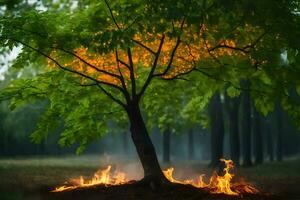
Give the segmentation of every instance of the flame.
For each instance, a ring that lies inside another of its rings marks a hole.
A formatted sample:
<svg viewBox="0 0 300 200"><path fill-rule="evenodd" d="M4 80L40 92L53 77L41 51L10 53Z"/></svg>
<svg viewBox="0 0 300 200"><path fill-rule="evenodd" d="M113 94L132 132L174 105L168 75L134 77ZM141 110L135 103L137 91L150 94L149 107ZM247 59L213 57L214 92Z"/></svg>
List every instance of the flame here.
<svg viewBox="0 0 300 200"><path fill-rule="evenodd" d="M243 180L233 183L232 182L234 175L229 172L234 166L233 160L220 159L221 162L224 162L225 166L224 170L224 175L220 176L215 171L210 178L208 183L205 182L204 179L205 174L199 175L196 180L194 179L187 179L182 181L176 180L173 176L174 168L172 167L163 171L166 178L172 183L187 184L191 185L197 188L207 188L211 193L220 194L235 195L239 195L245 193L250 193L255 194L260 193L255 187L248 183ZM125 173L121 172L116 172L112 173L110 164L106 169L102 170L98 170L90 180L86 180L81 176L78 178L70 180L68 185L64 185L56 188L51 192L59 192L76 189L76 188L89 187L95 185L104 184L105 186L112 185L117 185L124 184L128 182L128 180Z"/></svg>
<svg viewBox="0 0 300 200"><path fill-rule="evenodd" d="M106 169L102 170L98 170L90 180L85 180L81 175L79 178L73 179L70 180L71 186L64 185L59 187L57 187L51 192L61 192L63 191L77 189L75 188L87 187L100 184L109 185L118 185L126 183L127 181L125 173L121 172L119 172L111 173L111 165L109 165Z"/></svg>
<svg viewBox="0 0 300 200"><path fill-rule="evenodd" d="M230 171L234 166L233 162L232 160L220 159L220 161L224 162L225 166L226 167L222 170L224 171L224 176L219 176L215 171L209 180L209 183L206 183L203 179L205 175L203 174L199 175L197 180L189 179L188 179L182 181L176 180L173 176L174 168L172 167L164 171L163 170L164 174L169 181L174 183L187 184L191 185L198 188L208 188L211 193L215 193L219 194L220 193L230 195L238 195L244 193L250 193L255 194L259 192L255 187L250 184L245 182L246 181L241 181L237 183L232 183L232 179L234 175L230 173Z"/></svg>

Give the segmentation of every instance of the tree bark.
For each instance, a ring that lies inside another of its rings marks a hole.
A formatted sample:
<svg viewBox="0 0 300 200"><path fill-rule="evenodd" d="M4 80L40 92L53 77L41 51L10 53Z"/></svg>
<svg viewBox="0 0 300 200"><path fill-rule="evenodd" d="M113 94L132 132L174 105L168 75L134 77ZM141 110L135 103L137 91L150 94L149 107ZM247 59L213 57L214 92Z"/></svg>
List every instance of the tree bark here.
<svg viewBox="0 0 300 200"><path fill-rule="evenodd" d="M223 150L224 130L224 125L223 116L222 105L219 92L218 94L217 92L213 97L210 105L210 109L211 129L211 164L209 164L213 167L221 167L220 159L223 158Z"/></svg>
<svg viewBox="0 0 300 200"><path fill-rule="evenodd" d="M169 127L164 131L163 136L163 162L168 163L170 163L170 135L171 135Z"/></svg>
<svg viewBox="0 0 300 200"><path fill-rule="evenodd" d="M230 98L226 95L225 96L225 104L228 115L228 120L229 118L228 124L229 128L230 146L230 156L231 158L234 162L236 166L239 166L240 150L239 131L239 113L240 97Z"/></svg>
<svg viewBox="0 0 300 200"><path fill-rule="evenodd" d="M253 107L253 112L254 116L253 123L253 127L254 145L254 150L255 160L255 164L262 164L263 162L263 148L262 139L261 124L261 120L260 115L257 110Z"/></svg>
<svg viewBox="0 0 300 200"><path fill-rule="evenodd" d="M242 97L242 106L243 110L241 123L242 127L241 126L242 130L243 152L243 165L246 166L250 166L252 165L251 156L251 106L250 95L249 91L244 91ZM247 81L246 83L247 87L249 87L249 83Z"/></svg>
<svg viewBox="0 0 300 200"><path fill-rule="evenodd" d="M137 152L144 171L144 176L143 181L149 183L152 189L156 190L161 184L169 182L165 177L161 169L159 164L154 146L150 138L147 130L142 116L140 110L138 103L132 103L127 106L127 111L130 122L130 126L131 136Z"/></svg>
<svg viewBox="0 0 300 200"><path fill-rule="evenodd" d="M188 158L189 160L193 160L194 158L194 140L193 129L190 129L188 133Z"/></svg>

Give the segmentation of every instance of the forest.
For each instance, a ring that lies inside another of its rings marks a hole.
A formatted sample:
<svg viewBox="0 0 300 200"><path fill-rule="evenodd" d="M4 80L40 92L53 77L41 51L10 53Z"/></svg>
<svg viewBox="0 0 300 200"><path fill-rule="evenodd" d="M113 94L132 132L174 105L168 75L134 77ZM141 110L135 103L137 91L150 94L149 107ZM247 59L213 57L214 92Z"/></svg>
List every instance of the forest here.
<svg viewBox="0 0 300 200"><path fill-rule="evenodd" d="M239 199L296 200L300 199L300 46L300 0L240 0L87 0L0 0L0 200L130 199L204 199Z"/></svg>

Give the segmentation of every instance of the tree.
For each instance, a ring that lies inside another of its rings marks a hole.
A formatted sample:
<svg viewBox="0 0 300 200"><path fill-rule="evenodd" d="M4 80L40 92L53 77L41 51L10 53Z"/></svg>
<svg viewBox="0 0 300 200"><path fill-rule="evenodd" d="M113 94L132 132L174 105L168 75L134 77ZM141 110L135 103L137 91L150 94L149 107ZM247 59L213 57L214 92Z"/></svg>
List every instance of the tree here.
<svg viewBox="0 0 300 200"><path fill-rule="evenodd" d="M194 134L193 129L189 129L191 130L188 130L188 158L189 160L193 160L195 156L194 143Z"/></svg>
<svg viewBox="0 0 300 200"><path fill-rule="evenodd" d="M263 141L262 136L261 121L261 117L259 112L253 106L253 139L253 146L254 150L255 164L262 164L263 160Z"/></svg>
<svg viewBox="0 0 300 200"><path fill-rule="evenodd" d="M277 132L276 145L276 160L280 162L281 160L282 162L283 152L283 148L282 150L283 142L283 119L282 115L283 115L280 105L277 104L275 110L275 114L277 127L276 128Z"/></svg>
<svg viewBox="0 0 300 200"><path fill-rule="evenodd" d="M220 159L224 157L223 152L224 132L224 126L223 111L222 104L220 96L220 93L216 92L218 93L215 93L212 99L210 106L210 113L211 133L211 163L210 165L214 167L219 166L220 166Z"/></svg>
<svg viewBox="0 0 300 200"><path fill-rule="evenodd" d="M170 144L171 138L170 140L171 135L170 128L168 128L164 131L163 136L163 162L168 163L170 163Z"/></svg>
<svg viewBox="0 0 300 200"><path fill-rule="evenodd" d="M250 166L252 165L251 154L251 140L252 142L251 135L251 102L250 95L249 91L244 91L242 95L242 112L241 125L242 131L243 151L243 165L246 166ZM249 88L249 82L244 83L248 86L245 86Z"/></svg>
<svg viewBox="0 0 300 200"><path fill-rule="evenodd" d="M263 62L269 55L265 57L259 54L268 40L261 40L266 37L273 38L278 35L283 40L291 36L297 38L297 30L287 34L280 29L285 25L285 30L295 30L297 19L290 9L298 6L295 2L287 2L282 0L275 5L270 1L243 1L243 3L218 1L197 1L191 0L187 2L182 0L176 2L169 0L164 1L134 0L115 2L105 0L100 2L91 0L86 6L82 0L77 8L65 3L63 8L54 6L43 12L32 10L16 15L8 15L1 18L0 30L1 46L8 48L21 47L22 51L14 63L14 67L20 67L28 66L44 69L35 78L15 81L1 96L13 94L14 103L19 104L23 101L35 101L47 98L51 103L32 138L37 141L46 136L48 131L57 123L57 117L64 120L65 129L59 142L66 145L76 142L81 142L80 152L89 141L104 134L107 127L106 119L127 115L130 126L131 135L144 170L144 180L152 185L158 185L167 182L160 168L153 145L149 137L141 109L142 98L147 98L146 91L155 79L170 80L184 79L192 72L196 72L216 80L220 80L220 75L225 79L235 77L234 83L239 82L238 70L243 71L238 66L250 66L254 59ZM116 115L112 114L114 109L121 111ZM282 47L290 41L284 41ZM280 17L276 17L278 13L282 13ZM284 20L289 20L287 25ZM47 60L49 65L44 65ZM211 67L217 65L221 67Z"/></svg>
<svg viewBox="0 0 300 200"><path fill-rule="evenodd" d="M239 95L239 91L238 93L235 92L233 93L229 91L236 91L235 89L231 87L232 88L228 88L225 94L225 106L228 116L228 128L230 140L230 156L233 161L234 161L235 165L239 166L240 154L240 146L239 127L239 115L240 101L240 97L235 95ZM228 96L230 94L232 97Z"/></svg>
<svg viewBox="0 0 300 200"><path fill-rule="evenodd" d="M270 162L274 161L274 149L273 145L274 143L273 136L271 128L271 124L270 113L269 115L265 117L263 123L264 121L263 126L263 131L265 132L266 138L265 138L267 149L267 154Z"/></svg>

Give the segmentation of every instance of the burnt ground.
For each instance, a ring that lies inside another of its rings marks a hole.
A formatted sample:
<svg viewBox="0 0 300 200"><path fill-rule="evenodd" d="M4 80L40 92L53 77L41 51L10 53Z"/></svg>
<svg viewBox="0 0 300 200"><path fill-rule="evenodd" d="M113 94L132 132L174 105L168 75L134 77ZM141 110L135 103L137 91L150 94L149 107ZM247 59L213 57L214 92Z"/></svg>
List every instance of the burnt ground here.
<svg viewBox="0 0 300 200"><path fill-rule="evenodd" d="M174 184L167 186L160 191L154 192L148 187L133 182L129 184L108 187L100 185L89 188L76 189L76 190L57 193L51 193L50 190L64 182L67 178L74 177L78 177L79 175L88 176L92 174L98 169L98 162L96 165L93 159L80 158L78 161L73 159L66 158L56 159L57 158L26 158L0 159L0 200L97 200L103 200L107 199L114 200L121 200L125 199L132 200L140 199L163 200L169 199L180 200L199 199L208 200L213 199L228 200L243 199L260 200L264 199L269 200L300 200L300 157L294 158L281 163L268 163L260 166L248 168L241 168L236 171L236 178L243 177L248 181L255 185L262 193L255 195L245 194L241 196L230 196L218 194L211 194L204 189L198 189L191 186ZM183 172L192 169L198 173L208 173L208 169L202 164L195 162L182 163ZM181 166L176 166L176 169Z"/></svg>
<svg viewBox="0 0 300 200"><path fill-rule="evenodd" d="M86 188L82 188L69 191L62 192L56 193L49 193L49 188L44 188L38 191L33 191L23 194L23 197L30 199L33 197L32 194L38 192L39 194L39 198L43 200L86 200L84 199L93 200L125 200L135 200L139 199L148 200L165 200L169 199L176 200L239 200L281 200L285 199L294 200L299 200L299 196L295 196L291 194L270 194L266 193L254 194L244 194L240 196L232 196L221 194L210 194L207 190L203 189L198 189L188 185L172 184L163 188L159 191L154 192L148 187L136 184L129 184L114 186L108 186L100 185L92 187Z"/></svg>

